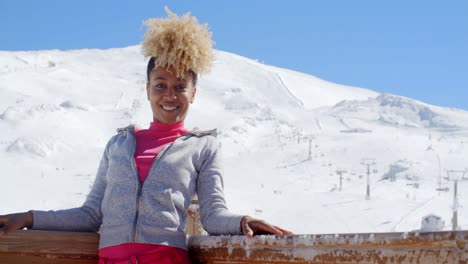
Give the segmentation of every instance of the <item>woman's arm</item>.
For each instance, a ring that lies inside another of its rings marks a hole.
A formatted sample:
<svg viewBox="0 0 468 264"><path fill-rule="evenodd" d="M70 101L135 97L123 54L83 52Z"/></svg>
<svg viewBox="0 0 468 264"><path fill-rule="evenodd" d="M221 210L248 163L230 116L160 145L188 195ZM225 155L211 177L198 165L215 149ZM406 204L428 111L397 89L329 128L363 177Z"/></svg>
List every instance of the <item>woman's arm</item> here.
<svg viewBox="0 0 468 264"><path fill-rule="evenodd" d="M234 214L228 211L224 196L220 150L220 145L214 137L209 137L204 149L201 154L202 163L199 171L197 183L197 192L200 208L200 219L203 227L208 233L216 235L227 234L242 234L240 226L240 222L244 215Z"/></svg>
<svg viewBox="0 0 468 264"><path fill-rule="evenodd" d="M92 231L97 232L102 222L101 204L107 184L106 174L108 167L108 147L107 145L102 158L98 170L93 186L84 203L81 207L54 211L46 211L32 210L33 220L32 229L66 231Z"/></svg>
<svg viewBox="0 0 468 264"><path fill-rule="evenodd" d="M241 226L243 234L247 236L248 237L253 237L253 235L259 234L259 235L263 234L282 235L290 235L294 234L292 232L271 224L263 220L254 218L249 216L244 216L241 221Z"/></svg>
<svg viewBox="0 0 468 264"><path fill-rule="evenodd" d="M69 231L98 231L102 221L101 204L107 184L106 175L108 167L108 151L111 140L107 145L101 160L93 186L84 203L81 207L54 211L46 211L32 210L28 212L4 215L0 216L0 235L6 234L12 231L25 228L31 229L46 230Z"/></svg>
<svg viewBox="0 0 468 264"><path fill-rule="evenodd" d="M30 212L18 213L11 214L5 215L1 215L0 218L0 236L5 235L12 231L25 228L31 228L33 221L33 216L32 212L28 211Z"/></svg>
<svg viewBox="0 0 468 264"><path fill-rule="evenodd" d="M207 145L207 148L203 155L204 160L199 173L197 185L197 191L200 207L202 225L207 232L211 234L243 234L251 238L255 234L268 234L283 235L292 234L292 232L270 224L265 221L248 216L234 214L228 211L224 197L221 161L220 152L220 144L215 140L210 140Z"/></svg>

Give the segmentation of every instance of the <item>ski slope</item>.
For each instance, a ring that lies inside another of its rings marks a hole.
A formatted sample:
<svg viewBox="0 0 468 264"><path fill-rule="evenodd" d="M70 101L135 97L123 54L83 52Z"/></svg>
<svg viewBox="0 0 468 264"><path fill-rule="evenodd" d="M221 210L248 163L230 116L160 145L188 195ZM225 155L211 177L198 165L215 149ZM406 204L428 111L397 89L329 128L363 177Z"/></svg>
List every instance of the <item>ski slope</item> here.
<svg viewBox="0 0 468 264"><path fill-rule="evenodd" d="M217 59L210 75L202 76L198 85L197 96L186 121L186 128L218 128L223 150L225 169L225 191L231 211L260 217L299 234L408 231L420 228L421 218L431 213L441 216L445 222L445 229L451 229L454 179L458 179L459 227L468 230L468 179L468 175L455 171L466 171L468 167L468 112L458 109L443 108L396 95L380 94L368 89L331 83L313 76L264 64L228 52L216 51ZM3 170L0 214L32 209L58 209L80 206L90 189L104 146L117 128L133 123L140 127L147 127L152 119L145 92L146 65L138 45L125 48L59 51L51 50L28 52L0 52L0 160ZM360 163L365 159L376 160L370 171L370 199L366 200L367 168ZM338 170L344 171L341 190ZM436 191L440 187L447 187L449 191Z"/></svg>

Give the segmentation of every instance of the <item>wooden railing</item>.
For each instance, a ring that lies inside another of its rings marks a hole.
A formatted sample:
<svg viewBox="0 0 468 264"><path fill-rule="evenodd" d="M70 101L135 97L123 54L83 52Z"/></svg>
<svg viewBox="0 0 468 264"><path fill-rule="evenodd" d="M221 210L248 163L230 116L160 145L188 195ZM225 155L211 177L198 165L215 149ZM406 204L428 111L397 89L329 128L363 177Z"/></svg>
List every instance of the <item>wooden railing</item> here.
<svg viewBox="0 0 468 264"><path fill-rule="evenodd" d="M459 231L458 232L410 233L347 234L337 235L305 235L283 236L261 236L250 239L241 236L231 237L208 237L196 236L189 239L190 256L198 263L328 263L376 263L380 264L389 263L416 263L420 264L439 263L445 263L468 264L468 231Z"/></svg>
<svg viewBox="0 0 468 264"><path fill-rule="evenodd" d="M257 236L250 239L244 236L190 236L188 240L189 253L194 263L323 263L376 263L380 264L393 263L445 263L468 264L468 231L458 231L454 232L400 233L352 234L328 235ZM0 238L0 264L30 263L43 264L61 263L66 264L96 264L98 259L97 252L99 235L94 233L85 233L42 231L25 231L21 230Z"/></svg>
<svg viewBox="0 0 468 264"><path fill-rule="evenodd" d="M44 264L56 264L60 263L67 264L97 264L98 260L98 245L99 235L95 233L86 233L68 232L21 230L10 233L10 234L0 237L0 264L7 264L31 263Z"/></svg>

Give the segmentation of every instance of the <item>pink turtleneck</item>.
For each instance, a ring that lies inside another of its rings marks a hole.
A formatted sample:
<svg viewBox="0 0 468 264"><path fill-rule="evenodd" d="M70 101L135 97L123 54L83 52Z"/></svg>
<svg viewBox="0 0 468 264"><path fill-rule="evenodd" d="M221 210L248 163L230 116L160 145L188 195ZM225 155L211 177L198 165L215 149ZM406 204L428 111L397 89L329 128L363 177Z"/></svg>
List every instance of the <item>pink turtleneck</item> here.
<svg viewBox="0 0 468 264"><path fill-rule="evenodd" d="M151 122L150 127L147 129L139 130L135 132L136 140L137 144L135 153L134 155L140 181L143 183L147 176L155 158L164 147L174 141L179 137L189 132L189 131L185 129L183 123L167 124L155 122Z"/></svg>

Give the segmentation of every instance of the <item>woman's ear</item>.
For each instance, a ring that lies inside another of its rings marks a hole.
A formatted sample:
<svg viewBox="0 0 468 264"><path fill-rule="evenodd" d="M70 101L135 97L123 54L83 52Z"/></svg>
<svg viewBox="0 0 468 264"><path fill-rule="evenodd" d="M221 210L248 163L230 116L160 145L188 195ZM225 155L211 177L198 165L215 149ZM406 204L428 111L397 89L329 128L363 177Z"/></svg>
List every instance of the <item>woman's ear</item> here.
<svg viewBox="0 0 468 264"><path fill-rule="evenodd" d="M195 98L196 92L197 91L196 87L194 87L192 96L190 102L191 103L193 103Z"/></svg>
<svg viewBox="0 0 468 264"><path fill-rule="evenodd" d="M149 101L150 97L149 95L150 91L149 82L146 83L146 88L147 98Z"/></svg>

